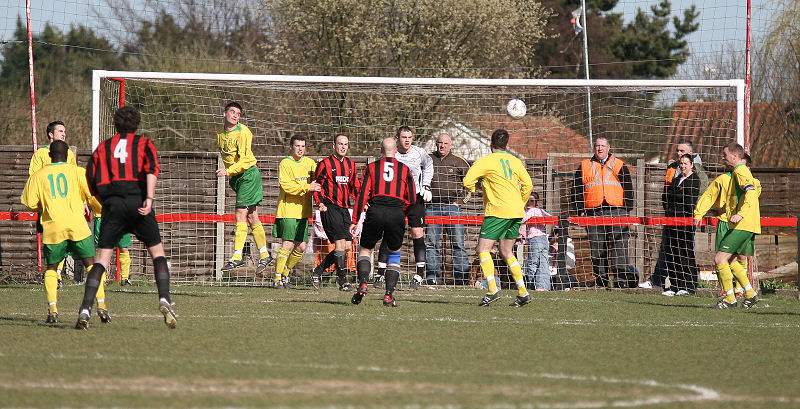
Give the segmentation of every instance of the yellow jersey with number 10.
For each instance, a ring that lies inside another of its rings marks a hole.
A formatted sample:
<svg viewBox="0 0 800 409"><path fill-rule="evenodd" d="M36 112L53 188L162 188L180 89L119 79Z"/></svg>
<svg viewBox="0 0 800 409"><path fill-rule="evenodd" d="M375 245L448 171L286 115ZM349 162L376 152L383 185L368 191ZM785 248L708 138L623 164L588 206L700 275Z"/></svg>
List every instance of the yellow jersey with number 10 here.
<svg viewBox="0 0 800 409"><path fill-rule="evenodd" d="M40 221L43 227L42 242L46 244L57 244L66 240L79 241L89 237L91 233L84 215L84 204L89 203L93 210L99 211L101 205L91 194L87 184L84 169L68 163L61 162L47 165L33 174L28 180L24 188L21 198L21 202L30 209L41 213Z"/></svg>

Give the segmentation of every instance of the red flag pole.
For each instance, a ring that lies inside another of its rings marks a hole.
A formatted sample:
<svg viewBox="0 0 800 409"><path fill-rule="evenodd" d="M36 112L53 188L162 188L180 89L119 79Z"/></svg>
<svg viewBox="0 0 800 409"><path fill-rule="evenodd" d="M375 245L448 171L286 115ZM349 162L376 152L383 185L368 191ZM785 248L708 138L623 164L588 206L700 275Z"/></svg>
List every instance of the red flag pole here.
<svg viewBox="0 0 800 409"><path fill-rule="evenodd" d="M31 109L32 144L34 154L37 149L37 127L36 114L35 93L34 72L32 42L31 11L31 7L30 0L26 0L26 13L27 29L28 51L29 78ZM37 242L37 262L38 272L41 276L43 269L42 237L41 233L37 232L36 238Z"/></svg>

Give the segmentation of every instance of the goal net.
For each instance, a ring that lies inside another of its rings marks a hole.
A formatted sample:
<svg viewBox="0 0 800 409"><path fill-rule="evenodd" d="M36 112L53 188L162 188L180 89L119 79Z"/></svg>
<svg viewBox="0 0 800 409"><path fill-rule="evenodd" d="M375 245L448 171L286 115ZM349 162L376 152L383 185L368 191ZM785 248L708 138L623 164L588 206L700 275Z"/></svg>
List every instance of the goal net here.
<svg viewBox="0 0 800 409"><path fill-rule="evenodd" d="M459 79L288 76L102 71L94 71L92 147L114 134L113 111L122 104L137 106L143 118L138 132L153 139L159 151L162 171L157 186L157 211L174 282L237 285L268 285L273 266L264 280L254 274L258 253L251 243L245 249L251 252L247 266L221 274L220 267L232 254L235 193L214 171L222 166L216 148L216 133L222 126L222 109L229 100L243 105L243 122L253 131L253 148L263 180L264 200L259 207L273 253L278 241L270 235L279 190L277 164L289 154L288 138L297 133L308 137L307 156L318 160L332 153L332 138L339 133L349 136L351 155L361 170L378 155L381 138L394 135L401 124L412 128L415 144L433 153L437 136L446 132L453 141L452 152L470 162L491 152L488 138L495 129L506 128L511 135L508 150L523 160L533 180L533 189L540 197L540 206L553 217L531 220L543 226L550 239L558 233L561 251L552 250L548 275L553 286L566 280L575 286L591 286L595 283L586 224L612 224L624 227L627 252L625 263L642 280L652 273L660 251L663 224L675 224L663 218L662 197L666 167L676 159L675 145L689 140L712 178L724 170L718 163L722 146L742 139L743 80L706 81ZM484 207L479 193L454 213L428 212L445 216L428 216L428 273L440 285L481 285L482 276L474 255ZM580 161L592 156L592 142L607 137L613 154L629 166L635 201L627 217L616 220L588 221L576 213L569 196ZM310 270L329 252L329 243L315 233L312 224L308 251L290 274L296 286L310 283ZM400 286L407 285L415 267L413 245L408 237L402 251L403 268ZM132 250L134 278L152 268L138 242ZM514 97L525 101L528 113L519 120L506 115L506 102ZM498 255L496 265L503 287L514 285ZM535 258L524 243L516 249L521 264ZM464 192L438 190L449 199L464 197ZM438 168L436 178L457 170ZM355 271L352 249L348 261L349 270ZM699 265L712 264L698 253ZM461 251L460 229L467 258Z"/></svg>

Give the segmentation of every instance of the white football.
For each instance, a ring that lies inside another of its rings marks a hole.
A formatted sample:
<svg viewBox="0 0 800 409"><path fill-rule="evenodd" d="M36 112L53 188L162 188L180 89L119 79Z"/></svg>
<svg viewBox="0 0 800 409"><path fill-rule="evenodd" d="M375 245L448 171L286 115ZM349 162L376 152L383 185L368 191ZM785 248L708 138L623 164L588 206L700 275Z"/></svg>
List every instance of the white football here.
<svg viewBox="0 0 800 409"><path fill-rule="evenodd" d="M525 103L519 99L512 99L507 102L506 109L507 115L513 119L520 119L525 116L527 111Z"/></svg>

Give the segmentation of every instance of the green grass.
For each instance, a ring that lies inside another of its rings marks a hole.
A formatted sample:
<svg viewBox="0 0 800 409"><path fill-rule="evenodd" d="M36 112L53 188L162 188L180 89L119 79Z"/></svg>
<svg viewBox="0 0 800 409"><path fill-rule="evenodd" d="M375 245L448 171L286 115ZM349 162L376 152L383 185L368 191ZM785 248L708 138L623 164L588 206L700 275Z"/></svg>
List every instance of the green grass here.
<svg viewBox="0 0 800 409"><path fill-rule="evenodd" d="M61 323L46 326L44 294L39 286L0 286L0 407L391 407L524 407L565 408L618 406L672 408L799 407L800 303L792 298L767 296L752 310L718 310L710 308L716 299L701 296L675 297L596 291L533 293L533 303L518 310L507 306L515 293L504 290L504 298L485 308L476 307L482 291L444 289L397 293L399 308L382 307L380 290L371 292L359 307L349 304L350 293L342 293L333 288L279 290L237 287L172 287L179 321L177 330L168 330L163 323L153 286L110 287L107 296L113 321L102 325L94 315L89 332L72 329L83 287L69 284L60 292Z"/></svg>

